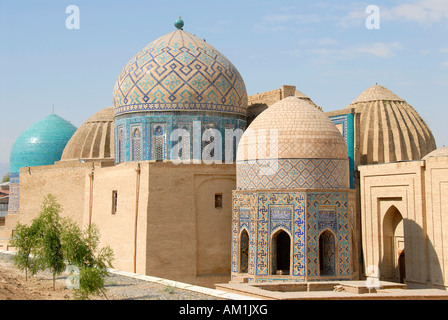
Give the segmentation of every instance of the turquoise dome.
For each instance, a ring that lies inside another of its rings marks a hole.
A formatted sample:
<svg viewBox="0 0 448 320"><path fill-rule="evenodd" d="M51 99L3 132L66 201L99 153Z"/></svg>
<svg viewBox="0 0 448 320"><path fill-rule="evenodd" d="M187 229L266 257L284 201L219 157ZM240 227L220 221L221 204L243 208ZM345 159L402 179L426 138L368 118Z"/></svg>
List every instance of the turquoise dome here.
<svg viewBox="0 0 448 320"><path fill-rule="evenodd" d="M55 161L59 161L66 145L77 129L74 125L59 116L52 114L32 125L19 136L13 145L10 156L10 173L19 173L19 168L45 165L52 165Z"/></svg>

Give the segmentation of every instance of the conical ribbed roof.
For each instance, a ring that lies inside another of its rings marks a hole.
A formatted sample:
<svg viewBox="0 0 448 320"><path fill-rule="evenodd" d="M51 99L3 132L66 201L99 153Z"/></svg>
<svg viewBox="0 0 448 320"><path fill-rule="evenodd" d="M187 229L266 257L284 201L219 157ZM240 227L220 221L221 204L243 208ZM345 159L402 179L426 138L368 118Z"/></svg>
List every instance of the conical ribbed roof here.
<svg viewBox="0 0 448 320"><path fill-rule="evenodd" d="M360 122L360 140L359 144L361 156L360 164L365 164L384 163L397 161L418 160L430 152L436 149L436 143L431 131L417 111L404 100L388 89L379 85L375 85L365 91L346 108L354 108L356 112L361 113Z"/></svg>
<svg viewBox="0 0 448 320"><path fill-rule="evenodd" d="M68 143L62 155L61 161L78 160L80 159L90 161L112 159L114 158L114 118L113 107L108 107L98 112L87 120L75 133Z"/></svg>
<svg viewBox="0 0 448 320"><path fill-rule="evenodd" d="M382 86L378 85L374 85L368 89L363 92L359 97L352 102L352 105L358 103L364 102L379 101L399 101L403 102L405 101L390 90Z"/></svg>

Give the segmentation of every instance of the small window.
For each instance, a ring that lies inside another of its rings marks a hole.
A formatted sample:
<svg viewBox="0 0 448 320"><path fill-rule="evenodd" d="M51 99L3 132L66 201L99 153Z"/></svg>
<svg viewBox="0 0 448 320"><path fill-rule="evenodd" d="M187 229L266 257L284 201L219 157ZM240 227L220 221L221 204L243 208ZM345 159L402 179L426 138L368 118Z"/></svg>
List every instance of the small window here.
<svg viewBox="0 0 448 320"><path fill-rule="evenodd" d="M222 208L222 194L215 194L215 208Z"/></svg>
<svg viewBox="0 0 448 320"><path fill-rule="evenodd" d="M112 215L115 215L117 211L118 201L117 202L118 198L118 194L116 190L112 191Z"/></svg>

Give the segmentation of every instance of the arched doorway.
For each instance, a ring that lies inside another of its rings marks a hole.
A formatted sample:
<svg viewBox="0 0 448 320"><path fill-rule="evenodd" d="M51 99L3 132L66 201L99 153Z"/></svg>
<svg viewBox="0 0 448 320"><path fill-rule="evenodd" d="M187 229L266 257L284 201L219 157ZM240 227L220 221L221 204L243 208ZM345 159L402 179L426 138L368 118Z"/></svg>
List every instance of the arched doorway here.
<svg viewBox="0 0 448 320"><path fill-rule="evenodd" d="M383 255L382 264L380 268L380 278L385 280L399 282L404 282L405 276L404 240L404 235L403 218L400 212L395 206L391 206L386 213L383 220Z"/></svg>
<svg viewBox="0 0 448 320"><path fill-rule="evenodd" d="M290 255L291 251L291 239L288 233L280 229L272 238L272 275L290 275L290 269L291 259Z"/></svg>
<svg viewBox="0 0 448 320"><path fill-rule="evenodd" d="M319 267L321 276L336 276L336 251L335 238L332 232L328 230L324 230L326 231L322 232L319 238Z"/></svg>
<svg viewBox="0 0 448 320"><path fill-rule="evenodd" d="M249 252L249 237L248 233L246 229L244 229L241 234L240 237L240 273L248 273Z"/></svg>

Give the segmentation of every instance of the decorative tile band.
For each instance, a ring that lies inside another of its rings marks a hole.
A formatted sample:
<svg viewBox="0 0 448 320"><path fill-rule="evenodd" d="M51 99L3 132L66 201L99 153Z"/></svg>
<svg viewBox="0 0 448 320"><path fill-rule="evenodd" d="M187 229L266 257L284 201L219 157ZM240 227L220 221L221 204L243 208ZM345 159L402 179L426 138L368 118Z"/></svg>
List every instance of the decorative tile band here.
<svg viewBox="0 0 448 320"><path fill-rule="evenodd" d="M190 115L167 112L160 112L152 114L135 114L129 117L123 116L115 118L115 161L118 163L132 161L138 161L172 159L171 153L184 152L189 149L190 154L179 154L180 159L202 159L204 150L209 143L204 135L207 129L217 129L220 135L222 147L215 146L219 140L214 141L212 159L217 159L225 161L229 158L234 162L236 155L238 130L242 133L246 125L246 121L234 116L220 117L214 112L213 115L195 114ZM177 129L182 129L188 131L189 141L171 141L171 134ZM228 128L235 134L230 136L225 135Z"/></svg>
<svg viewBox="0 0 448 320"><path fill-rule="evenodd" d="M257 160L254 164L247 161L237 162L237 190L288 189L349 189L349 165L348 160L332 159L279 159L277 160ZM262 168L271 167L275 173L271 175L263 175Z"/></svg>
<svg viewBox="0 0 448 320"><path fill-rule="evenodd" d="M151 111L207 111L227 113L233 113L245 115L247 109L236 106L230 105L213 104L205 103L158 103L141 103L143 104L123 105L125 106L116 107L114 110L115 115L119 115L129 113Z"/></svg>
<svg viewBox="0 0 448 320"><path fill-rule="evenodd" d="M350 179L350 188L353 189L355 188L355 157L354 153L355 147L355 141L354 118L354 114L350 113L350 114L328 117L338 129L341 133L343 137L346 142L348 150L349 165Z"/></svg>

